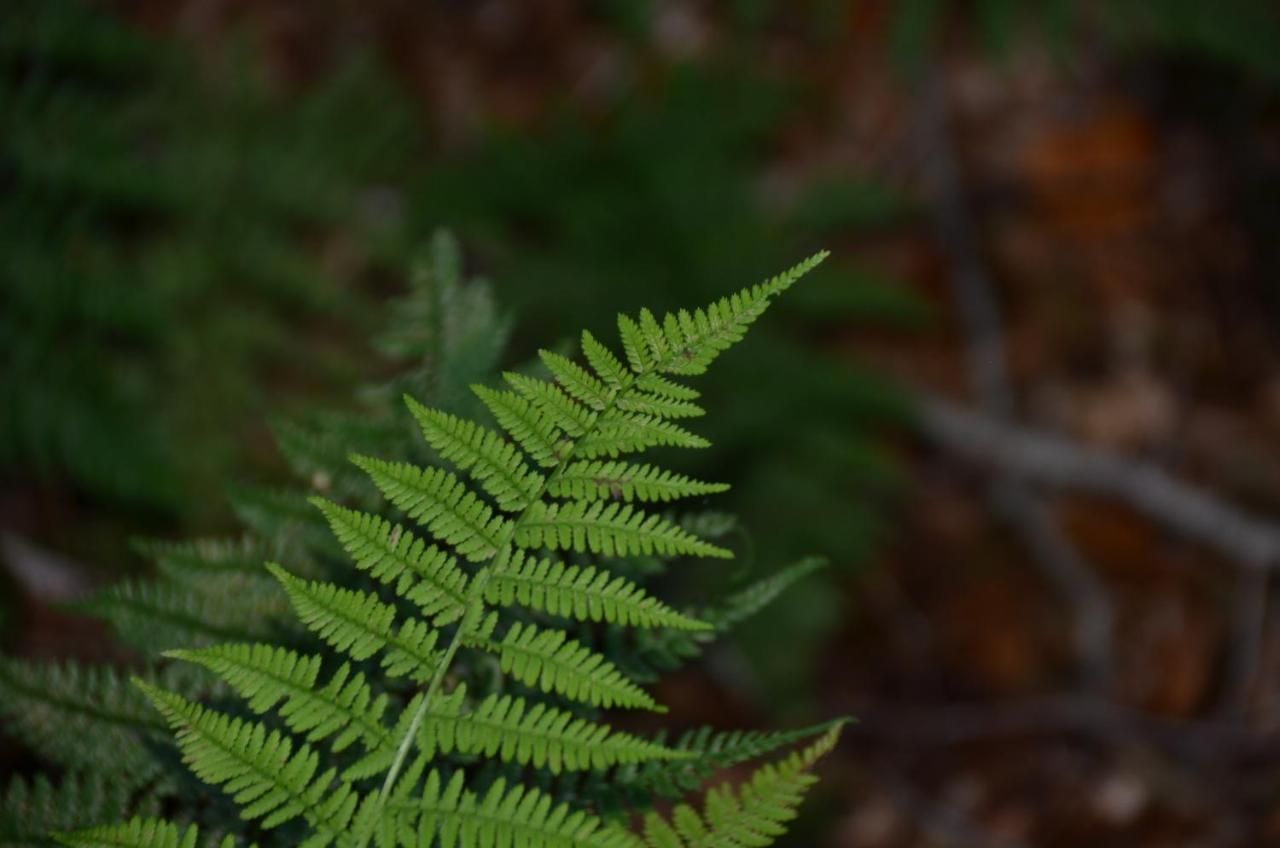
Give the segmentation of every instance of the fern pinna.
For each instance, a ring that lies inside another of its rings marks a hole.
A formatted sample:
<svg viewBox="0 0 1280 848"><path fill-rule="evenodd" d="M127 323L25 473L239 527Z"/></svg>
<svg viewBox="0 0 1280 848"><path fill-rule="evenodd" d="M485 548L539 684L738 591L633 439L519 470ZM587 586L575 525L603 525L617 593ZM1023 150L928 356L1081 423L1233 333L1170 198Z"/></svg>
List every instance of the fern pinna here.
<svg viewBox="0 0 1280 848"><path fill-rule="evenodd" d="M613 730L597 720L598 708L663 709L621 667L566 629L578 622L699 634L718 626L672 608L623 575L561 557L732 556L653 505L716 492L721 487L623 458L655 446L703 447L706 442L677 421L701 415L698 394L679 380L702 373L787 289L824 258L821 254L768 281L693 312L619 318L622 358L587 332L581 337L586 366L547 350L540 357L552 380L508 372L506 389L473 389L503 433L405 398L410 412L441 465L431 467L358 455L351 459L395 508L404 524L316 497L312 502L358 570L382 589L368 591L294 573L279 563L266 565L301 621L331 650L318 655L265 641L176 649L168 655L209 669L266 721L195 701L152 680L135 682L173 730L188 767L204 782L221 786L262 833L286 827L306 846L595 846L599 848L766 845L782 831L810 781L807 768L834 744L838 728L830 728L804 750L760 771L739 791L713 790L701 817L689 806L678 807L669 823L651 813L641 835L520 777L645 768L700 758L696 750ZM62 836L68 845L189 845L197 842L197 828L138 818ZM506 685L482 698L471 698L461 673L466 655L490 656Z"/></svg>

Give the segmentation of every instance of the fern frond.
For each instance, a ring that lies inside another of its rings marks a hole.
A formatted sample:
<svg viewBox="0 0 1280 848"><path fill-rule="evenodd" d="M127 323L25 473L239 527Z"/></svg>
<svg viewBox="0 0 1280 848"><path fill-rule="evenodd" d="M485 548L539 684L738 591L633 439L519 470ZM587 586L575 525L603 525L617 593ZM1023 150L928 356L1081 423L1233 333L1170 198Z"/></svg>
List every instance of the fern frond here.
<svg viewBox="0 0 1280 848"><path fill-rule="evenodd" d="M96 593L75 606L88 614L109 622L125 642L145 653L153 654L168 647L199 645L228 640L250 640L267 635L271 621L282 617L288 610L284 597L270 580L242 575L219 586L217 591L196 591L180 585L149 581L126 581Z"/></svg>
<svg viewBox="0 0 1280 848"><path fill-rule="evenodd" d="M743 621L759 613L788 588L803 577L827 565L823 558L806 558L758 580L737 591L717 605L692 611L698 620L711 624L715 631L664 629L636 631L633 638L624 644L619 631L611 637L611 655L633 680L643 683L653 682L659 671L671 671L700 656L707 645L719 635L727 633ZM711 528L703 527L703 534Z"/></svg>
<svg viewBox="0 0 1280 848"><path fill-rule="evenodd" d="M418 734L419 749L425 757L434 757L436 752L472 754L548 769L553 772L601 769L616 765L693 758L696 753L678 751L583 719L563 710L509 695L491 694L469 711L463 712L466 690L464 685L429 710Z"/></svg>
<svg viewBox="0 0 1280 848"><path fill-rule="evenodd" d="M539 351L539 357L563 390L570 396L593 410L604 410L612 398L609 388L585 369L570 359L560 354L543 349Z"/></svg>
<svg viewBox="0 0 1280 848"><path fill-rule="evenodd" d="M620 337L628 365L634 374L644 374L653 368L654 362L643 332L639 324L628 316L619 313L617 320Z"/></svg>
<svg viewBox="0 0 1280 848"><path fill-rule="evenodd" d="M392 676L408 676L416 680L430 679L440 658L434 650L438 632L419 620L408 619L397 629L393 627L396 615L395 607L381 602L376 595L342 588L329 583L302 580L290 574L277 564L269 563L266 567L281 583L300 620L329 645L360 662L384 650L383 667Z"/></svg>
<svg viewBox="0 0 1280 848"><path fill-rule="evenodd" d="M386 445L394 436L394 432L384 426L382 432L375 436L369 433L375 425L363 422L360 427L354 422L331 415L309 427L290 421L279 421L272 424L274 443L295 475L309 484L312 489L334 496L356 498L366 502L375 494L367 478L355 472L347 460L348 454L364 445Z"/></svg>
<svg viewBox="0 0 1280 848"><path fill-rule="evenodd" d="M828 566L828 561L821 557L807 557L789 565L772 574L754 582L730 595L721 605L703 612L703 617L722 631L756 614L775 600L780 594L803 578Z"/></svg>
<svg viewBox="0 0 1280 848"><path fill-rule="evenodd" d="M227 496L237 517L252 530L261 536L284 544L318 552L337 551L325 523L308 504L309 492L258 487L232 486Z"/></svg>
<svg viewBox="0 0 1280 848"><path fill-rule="evenodd" d="M274 827L301 815L327 842L343 833L358 805L358 796L349 784L335 780L336 772L332 769L317 775L320 756L306 744L295 746L287 736L258 723L245 721L211 710L139 681L139 686L175 732L186 763L201 780L223 788L242 808L243 819L262 818L265 829Z"/></svg>
<svg viewBox="0 0 1280 848"><path fill-rule="evenodd" d="M522 449L542 467L553 467L561 460L561 444L556 424L547 418L520 395L509 391L497 391L481 385L473 385L472 390L494 417L499 424Z"/></svg>
<svg viewBox="0 0 1280 848"><path fill-rule="evenodd" d="M835 746L840 733L837 727L828 731L813 744L775 764L769 764L757 770L746 783L737 789L726 785L707 792L701 817L690 805L679 805L672 813L669 821L654 812L645 817L645 838L651 848L744 848L768 845L785 832L785 824L793 819L804 796L817 779L811 772L812 767Z"/></svg>
<svg viewBox="0 0 1280 848"><path fill-rule="evenodd" d="M633 392L627 396L619 399L617 405L620 410L650 417L664 419L699 417L705 415L705 409L687 400L676 399L659 394Z"/></svg>
<svg viewBox="0 0 1280 848"><path fill-rule="evenodd" d="M634 414L616 411L611 415L600 421L594 430L577 444L575 454L585 459L606 456L615 458L621 454L633 453L660 446L699 449L710 446L710 441L680 426L655 416Z"/></svg>
<svg viewBox="0 0 1280 848"><path fill-rule="evenodd" d="M37 663L0 657L0 713L5 719L5 729L38 753L59 765L90 770L113 760L139 767L147 761L144 738L164 729L151 712L145 700L111 666L83 665L69 661L59 664ZM96 740L93 748L88 750L82 742L86 739Z"/></svg>
<svg viewBox="0 0 1280 848"><path fill-rule="evenodd" d="M585 813L572 811L566 804L556 804L552 798L534 789L518 785L508 787L505 780L498 779L483 796L464 789L464 773L457 771L447 783L435 770L428 774L421 797L409 803L397 804L395 808L399 814L411 813L417 820L417 839L412 843L420 848L463 846L520 846L524 848L640 848L640 842L631 834L608 826L596 818Z"/></svg>
<svg viewBox="0 0 1280 848"><path fill-rule="evenodd" d="M312 502L326 517L335 535L358 567L380 582L393 587L397 593L419 606L423 613L438 627L457 621L465 613L467 579L454 558L433 545L429 546L409 532L375 515L344 508L316 497Z"/></svg>
<svg viewBox="0 0 1280 848"><path fill-rule="evenodd" d="M568 637L563 631L543 628L515 621L500 642L482 642L476 646L497 654L502 670L527 685L595 706L633 708L643 708L661 712L665 711L641 688L629 680L606 658Z"/></svg>
<svg viewBox="0 0 1280 848"><path fill-rule="evenodd" d="M692 401L697 399L702 395L697 390L657 373L649 372L638 376L635 382L636 388L653 394L671 401Z"/></svg>
<svg viewBox="0 0 1280 848"><path fill-rule="evenodd" d="M77 848L195 848L199 843L199 828L195 825L184 827L165 820L141 817L136 817L125 823L95 827L70 833L58 834L56 838L60 844ZM223 842L223 848L231 848L234 844L234 839L230 837Z"/></svg>
<svg viewBox="0 0 1280 848"><path fill-rule="evenodd" d="M626 783L634 783L660 795L675 798L699 787L716 772L767 756L783 748L828 732L845 724L847 719L837 719L811 726L787 730L763 731L719 731L706 726L685 732L669 747L689 755L690 759L650 762L632 776L618 776Z"/></svg>
<svg viewBox="0 0 1280 848"><path fill-rule="evenodd" d="M225 547L166 551L175 572L218 574L233 587L269 585L277 607L290 603L298 619L331 649L312 655L231 632L185 637L168 656L197 664L235 691L261 720L223 713L148 682L137 685L177 735L183 759L199 779L222 788L263 831L303 818L280 837L313 848L413 845L419 848L644 848L640 838L555 802L555 796L505 782L522 768L566 788L616 778L617 798L649 805L656 794L693 787L715 770L813 733L693 735L670 746L592 722L593 708L662 708L624 669L644 666L645 638L659 640L672 654L695 655L714 634L752 613L814 565L803 563L734 595L729 606L696 618L649 595L636 581L676 556L732 557L702 526L642 510L636 502L664 503L726 489L651 465L601 459L660 446L704 447L708 442L676 421L701 415L697 392L670 378L702 371L820 256L772 280L692 312L619 318L626 364L587 332L582 337L588 368L552 351L539 354L554 382L516 373L504 375L510 392L473 387L498 424L495 430L404 397L408 410L443 469L353 455L348 458L395 509L427 530L420 537L378 515L312 497L313 511L296 492L248 499L254 519L293 559L305 557L327 573L340 547L377 589L305 578L268 562L260 579L248 559L266 551ZM654 848L766 845L790 815L807 785L804 770L835 741L760 770L742 792L712 791L703 817L682 806L671 825L651 816L647 830ZM198 834L139 818L91 838L191 847ZM448 292L434 290L426 335L406 340L430 360L452 345L441 311ZM332 490L338 440L298 444L303 467L325 476L314 488ZM615 558L642 557L641 564L585 565L537 555L542 549ZM579 621L582 643L563 630L529 623L546 615ZM457 278L457 255L441 243L436 258L441 279ZM463 681L477 678L491 671L498 685L473 702ZM387 442L406 458L418 452L387 428ZM386 414L377 421L398 428L404 419ZM608 641L609 654L592 650L597 637ZM382 782L378 791L356 789L365 780ZM199 647L215 634L232 643ZM423 685L387 684L398 675ZM328 663L335 651L351 661Z"/></svg>
<svg viewBox="0 0 1280 848"><path fill-rule="evenodd" d="M133 543L135 551L154 562L160 571L167 576L183 582L198 582L209 578L221 579L228 575L261 575L263 561L279 554L275 546L248 534L238 539L224 538L206 538L177 543L159 540L138 540Z"/></svg>
<svg viewBox="0 0 1280 848"><path fill-rule="evenodd" d="M703 373L714 359L742 338L746 330L765 310L773 298L784 291L823 261L828 255L824 250L765 282L726 297L691 313L685 310L669 314L659 323L648 310L641 310L637 321L625 320L624 342L628 344L628 357L637 374L652 369L665 374L694 375Z"/></svg>
<svg viewBox="0 0 1280 848"><path fill-rule="evenodd" d="M514 390L540 412L545 419L553 423L572 438L577 438L589 431L595 422L596 413L584 407L553 383L515 372L505 372L503 378Z"/></svg>
<svg viewBox="0 0 1280 848"><path fill-rule="evenodd" d="M428 527L437 538L454 546L459 554L474 562L482 562L496 555L510 523L474 494L452 473L440 468L423 468L407 463L397 463L357 456L351 460L369 475L387 498L411 519Z"/></svg>
<svg viewBox="0 0 1280 848"><path fill-rule="evenodd" d="M652 502L667 502L681 498L703 496L729 490L728 484L699 481L649 464L637 465L616 461L597 461L572 461L548 484L548 494L553 497L568 498L578 500L636 500Z"/></svg>
<svg viewBox="0 0 1280 848"><path fill-rule="evenodd" d="M469 472L496 501L500 509L510 512L521 510L538 497L543 485L543 477L527 468L517 448L489 429L441 411L427 408L406 396L405 401L429 444L444 459L454 464L459 470Z"/></svg>
<svg viewBox="0 0 1280 848"><path fill-rule="evenodd" d="M337 753L358 739L370 750L389 743L388 730L381 721L389 702L385 694L374 697L364 675L353 672L345 662L322 688L316 685L323 658L315 655L301 655L289 649L265 644L240 644L230 643L202 649L169 651L166 656L200 664L221 677L246 701L250 709L262 714L284 701L277 712L289 727L313 743L330 736L336 736L330 748Z"/></svg>
<svg viewBox="0 0 1280 848"><path fill-rule="evenodd" d="M12 778L0 798L0 846L7 848L44 848L54 843L49 834L55 831L70 831L104 821L120 820L129 810L134 790L131 781L122 780L105 770L64 774L56 784L43 773L28 780L22 777Z"/></svg>
<svg viewBox="0 0 1280 848"><path fill-rule="evenodd" d="M515 604L554 615L586 621L606 621L623 626L648 627L670 627L689 630L706 629L711 626L677 612L630 581L594 567L582 567L548 559L539 559L518 551L509 563L485 585L485 601L490 604L508 606Z"/></svg>
<svg viewBox="0 0 1280 848"><path fill-rule="evenodd" d="M581 337L582 349L584 355L601 380L611 388L618 389L629 383L630 379L626 368L610 349L599 341L588 331L584 330Z"/></svg>
<svg viewBox="0 0 1280 848"><path fill-rule="evenodd" d="M539 502L532 505L516 529L514 543L526 549L546 548L553 550L589 551L594 554L622 557L641 554L684 555L731 558L732 552L704 541L657 515L646 514L628 504L576 501L560 503Z"/></svg>

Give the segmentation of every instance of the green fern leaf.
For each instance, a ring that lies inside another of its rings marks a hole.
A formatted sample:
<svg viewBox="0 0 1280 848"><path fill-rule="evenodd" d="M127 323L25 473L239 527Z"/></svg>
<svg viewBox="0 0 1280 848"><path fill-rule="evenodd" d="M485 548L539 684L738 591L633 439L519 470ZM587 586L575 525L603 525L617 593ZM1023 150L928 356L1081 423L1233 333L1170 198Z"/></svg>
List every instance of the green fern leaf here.
<svg viewBox="0 0 1280 848"><path fill-rule="evenodd" d="M96 827L56 836L59 843L74 848L194 848L198 845L199 829L194 825L185 828L173 823L158 819L137 817L126 823ZM233 840L223 845L233 845Z"/></svg>
<svg viewBox="0 0 1280 848"><path fill-rule="evenodd" d="M627 362L632 372L636 374L642 374L650 371L653 365L652 357L640 326L628 316L620 314L617 320L619 332Z"/></svg>
<svg viewBox="0 0 1280 848"><path fill-rule="evenodd" d="M397 631L393 626L396 614L394 607L383 603L373 594L344 589L327 583L303 580L290 574L277 564L271 563L266 567L281 583L299 618L326 643L360 662L384 650L383 667L390 676L408 676L416 680L430 679L439 660L434 648L438 633L419 620L407 619Z"/></svg>
<svg viewBox="0 0 1280 848"><path fill-rule="evenodd" d="M670 748L690 755L691 759L656 761L647 764L632 775L618 776L620 782L638 785L658 794L673 798L697 788L717 772L772 754L780 749L828 732L843 725L846 719L839 719L811 726L788 730L764 731L718 731L706 726L683 733Z"/></svg>
<svg viewBox="0 0 1280 848"><path fill-rule="evenodd" d="M687 400L677 399L658 394L645 394L633 392L627 396L619 399L617 405L620 410L654 418L671 419L699 417L705 415L705 409Z"/></svg>
<svg viewBox="0 0 1280 848"><path fill-rule="evenodd" d="M570 463L547 485L550 496L580 500L636 500L652 502L667 502L682 498L703 496L728 490L728 484L704 482L647 464L634 465L623 462L601 461L580 461Z"/></svg>
<svg viewBox="0 0 1280 848"><path fill-rule="evenodd" d="M244 721L195 704L138 680L138 684L175 732L186 763L201 780L223 788L242 808L243 819L263 818L262 827L272 828L301 815L315 830L331 839L343 834L360 800L350 785L336 780L333 768L317 776L319 757L307 744L295 746L287 736L254 722Z"/></svg>
<svg viewBox="0 0 1280 848"><path fill-rule="evenodd" d="M385 693L375 698L362 673L352 673L349 665L344 663L323 687L316 686L322 660L320 656L299 654L289 649L265 644L237 644L231 643L195 650L168 651L167 656L200 664L221 677L258 713L265 713L283 701L278 713L288 726L312 743L336 735L330 747L336 753L359 739L368 750L391 744L388 731L381 721L389 702Z"/></svg>
<svg viewBox="0 0 1280 848"><path fill-rule="evenodd" d="M257 487L234 486L230 489L228 497L238 518L261 537L276 540L287 550L298 548L316 552L337 552L331 535L322 519L308 503L309 492L286 489L272 489Z"/></svg>
<svg viewBox="0 0 1280 848"><path fill-rule="evenodd" d="M437 410L428 409L407 396L405 400L427 441L443 459L452 463L460 470L469 472L496 501L500 509L510 512L521 510L538 497L543 485L543 476L528 469L516 448L489 429Z"/></svg>
<svg viewBox="0 0 1280 848"><path fill-rule="evenodd" d="M704 611L702 617L720 629L725 630L756 614L775 600L780 594L803 578L828 566L828 560L820 557L807 557L785 567L777 572L752 583L729 596L721 605L713 609Z"/></svg>
<svg viewBox="0 0 1280 848"><path fill-rule="evenodd" d="M635 382L636 388L671 401L693 401L701 397L700 392L694 389L660 374L649 372L638 376Z"/></svg>
<svg viewBox="0 0 1280 848"><path fill-rule="evenodd" d="M612 399L612 393L605 383L593 376L584 368L565 356L546 350L539 350L539 356L543 363L555 378L560 387L573 398L594 410L604 410Z"/></svg>
<svg viewBox="0 0 1280 848"><path fill-rule="evenodd" d="M617 668L601 655L568 638L563 631L541 628L516 621L500 642L485 642L477 645L498 655L504 673L508 673L522 683L595 706L633 708L642 708L665 712L644 690L625 678Z"/></svg>
<svg viewBox="0 0 1280 848"><path fill-rule="evenodd" d="M545 547L551 550L589 551L594 554L623 557L642 554L683 555L731 558L731 551L701 540L659 516L647 514L627 504L571 501L563 503L538 502L532 505L515 531L515 544L528 549Z"/></svg>
<svg viewBox="0 0 1280 848"><path fill-rule="evenodd" d="M0 713L4 718L4 729L46 759L66 768L116 774L123 785L145 782L154 773L155 765L148 747L164 732L164 724L159 722L143 697L115 670L107 666L86 666L70 661L59 664L45 664L0 657ZM190 692L197 688L191 676L168 670L160 674L147 673L147 678L164 686Z"/></svg>
<svg viewBox="0 0 1280 848"><path fill-rule="evenodd" d="M613 389L620 389L630 381L626 367L617 358L611 350L600 342L589 332L584 330L582 334L582 350L589 363L604 383Z"/></svg>
<svg viewBox="0 0 1280 848"><path fill-rule="evenodd" d="M541 466L554 467L561 459L561 443L555 423L548 419L521 396L509 391L496 391L480 385L473 385L472 390L512 439Z"/></svg>
<svg viewBox="0 0 1280 848"><path fill-rule="evenodd" d="M637 357L644 367L632 367L638 372L648 371L650 365L658 372L681 375L695 375L703 373L714 359L742 338L748 328L766 309L772 298L784 291L822 262L829 255L824 251L809 258L766 282L721 299L691 313L685 310L666 315L661 324L646 310L642 310L632 332L632 345L643 346L643 356Z"/></svg>
<svg viewBox="0 0 1280 848"><path fill-rule="evenodd" d="M496 554L509 526L508 520L497 514L450 472L436 468L421 468L408 463L396 463L357 456L351 460L366 472L387 498L410 518L428 527L437 538L454 546L459 554L474 562L483 562Z"/></svg>
<svg viewBox="0 0 1280 848"><path fill-rule="evenodd" d="M152 560L164 575L185 583L200 582L210 578L220 580L229 575L241 575L256 576L261 574L262 564L267 558L280 555L274 546L247 534L239 539L200 539L178 543L155 540L139 540L132 545L138 553Z"/></svg>
<svg viewBox="0 0 1280 848"><path fill-rule="evenodd" d="M29 780L19 777L12 779L0 799L0 846L7 848L45 848L55 843L48 834L55 831L71 831L105 821L119 820L129 812L134 792L133 781L121 780L114 774L104 770L65 774L56 784L45 775L38 775Z"/></svg>
<svg viewBox="0 0 1280 848"><path fill-rule="evenodd" d="M575 453L585 459L607 456L615 458L621 454L640 452L651 447L663 446L698 449L707 447L711 444L704 438L678 425L654 416L615 412L600 423L589 435L578 443Z"/></svg>
<svg viewBox="0 0 1280 848"><path fill-rule="evenodd" d="M463 774L460 770L447 782L433 770L427 777L421 797L413 802L395 805L397 813L411 813L417 820L417 839L411 843L420 848L462 846L518 845L522 848L640 848L640 842L629 833L607 826L598 819L560 804L537 790L517 785L509 787L501 778L482 796L464 789Z"/></svg>
<svg viewBox="0 0 1280 848"><path fill-rule="evenodd" d="M563 562L526 556L524 552L517 552L510 563L493 577L485 588L485 601L490 604L508 606L514 604L556 615L586 621L606 621L623 626L646 627L669 627L694 630L706 629L711 626L677 612L626 579L592 567L566 566Z"/></svg>
<svg viewBox="0 0 1280 848"><path fill-rule="evenodd" d="M241 575L221 584L215 591L197 591L178 585L148 581L127 581L98 592L76 606L86 613L109 622L124 641L143 652L152 654L169 647L206 644L228 640L248 640L268 635L270 622L286 615L288 608L283 596L270 580Z"/></svg>
<svg viewBox="0 0 1280 848"><path fill-rule="evenodd" d="M317 497L311 501L326 517L334 533L358 567L380 582L392 586L399 595L418 605L423 612L438 628L461 619L466 607L466 575L458 566L456 560L435 546L429 546L398 525L393 525L378 516L347 509Z"/></svg>
<svg viewBox="0 0 1280 848"><path fill-rule="evenodd" d="M508 384L547 420L553 423L572 438L578 438L592 428L596 418L596 413L582 406L553 383L513 372L507 372L502 376Z"/></svg>
<svg viewBox="0 0 1280 848"><path fill-rule="evenodd" d="M645 838L651 848L744 848L768 845L785 832L785 824L793 819L807 791L818 779L810 772L815 763L832 750L839 736L839 726L828 731L816 742L776 764L769 764L757 770L745 784L736 790L728 786L717 787L706 794L702 817L687 805L680 805L673 811L670 821L653 812L645 818Z"/></svg>
<svg viewBox="0 0 1280 848"><path fill-rule="evenodd" d="M491 694L469 711L463 712L466 688L461 686L429 711L418 735L419 750L427 757L434 757L436 752L472 754L548 769L552 772L601 769L616 765L691 758L697 754L672 750L658 744L596 724L550 706L507 695Z"/></svg>

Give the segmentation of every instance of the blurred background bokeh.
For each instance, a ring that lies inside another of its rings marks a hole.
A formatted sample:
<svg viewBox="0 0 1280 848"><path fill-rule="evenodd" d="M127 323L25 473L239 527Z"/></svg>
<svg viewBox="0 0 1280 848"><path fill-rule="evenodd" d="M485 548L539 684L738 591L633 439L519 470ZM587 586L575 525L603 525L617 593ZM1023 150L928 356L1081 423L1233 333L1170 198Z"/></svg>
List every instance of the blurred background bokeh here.
<svg viewBox="0 0 1280 848"><path fill-rule="evenodd" d="M342 405L356 386L386 371L370 346L420 247L439 226L450 227L513 319L513 361L586 326L604 334L616 312L700 304L828 247L834 255L708 383L707 450L680 469L734 484L718 506L739 515L751 555L734 567L758 575L812 552L832 560L701 663L661 684L676 725L780 726L846 713L860 717L788 846L1280 846L1280 631L1270 619L1269 573L1280 561L1280 10L1263 0L972 0L457 2L246 0L6 0L0 21L0 648L28 657L104 656L102 632L64 607L89 590L146 569L130 538L235 531L226 487L283 475L270 424L318 405ZM0 772L30 767L18 745L0 740Z"/></svg>

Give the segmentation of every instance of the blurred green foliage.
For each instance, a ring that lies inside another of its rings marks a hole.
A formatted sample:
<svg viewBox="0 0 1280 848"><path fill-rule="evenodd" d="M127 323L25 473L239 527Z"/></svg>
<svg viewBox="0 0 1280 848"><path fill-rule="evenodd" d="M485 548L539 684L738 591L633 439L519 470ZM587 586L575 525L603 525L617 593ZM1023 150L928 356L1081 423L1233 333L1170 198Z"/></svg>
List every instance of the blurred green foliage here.
<svg viewBox="0 0 1280 848"><path fill-rule="evenodd" d="M342 315L343 334L358 339L366 312L355 284L399 257L394 197L382 190L412 147L411 114L389 83L359 63L293 97L254 75L253 51L238 46L206 68L196 68L180 45L152 40L99 9L69 0L20 0L7 4L0 30L0 325L0 472L121 508L193 518L213 499L193 497L234 471L254 422L292 392L351 383L351 360L341 355L341 335L321 331L334 316Z"/></svg>

